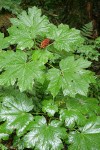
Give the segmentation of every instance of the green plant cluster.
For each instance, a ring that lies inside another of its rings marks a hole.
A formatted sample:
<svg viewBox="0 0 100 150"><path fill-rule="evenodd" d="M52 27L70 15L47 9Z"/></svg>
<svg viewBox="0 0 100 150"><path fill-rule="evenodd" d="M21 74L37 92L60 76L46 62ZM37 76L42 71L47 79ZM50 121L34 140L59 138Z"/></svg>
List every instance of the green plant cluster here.
<svg viewBox="0 0 100 150"><path fill-rule="evenodd" d="M83 46L79 47L77 51L77 53L80 53L78 54L92 61L95 60L93 61L97 61L99 60L100 52L99 54L100 42L100 37L96 38L96 36L93 40L94 33L93 24L92 22L87 23L89 24L85 24L81 30L81 34L85 41L84 42Z"/></svg>
<svg viewBox="0 0 100 150"><path fill-rule="evenodd" d="M63 24L56 26L54 24L50 23L47 17L41 14L41 10L36 7L28 8L28 12L24 11L15 18L11 19L12 26L8 29L9 37L4 37L3 33L0 33L0 103L0 135L1 149L10 149L14 148L20 150L28 149L43 150L62 150L66 149L71 150L100 150L100 111L99 102L97 98L88 97L88 93L90 85L95 83L96 75L88 69L91 65L91 62L81 56L77 57L75 53L78 49L84 45L84 39L80 36L80 31ZM41 48L41 43L45 43L45 39L49 39L51 42L47 45ZM14 47L13 51L11 48L12 44ZM10 145L6 143L10 143Z"/></svg>
<svg viewBox="0 0 100 150"><path fill-rule="evenodd" d="M22 1L23 0L16 0L18 1L14 0L8 0L4 1L0 0L0 10L2 10L2 8L10 11L14 14L17 14L22 10L20 5Z"/></svg>

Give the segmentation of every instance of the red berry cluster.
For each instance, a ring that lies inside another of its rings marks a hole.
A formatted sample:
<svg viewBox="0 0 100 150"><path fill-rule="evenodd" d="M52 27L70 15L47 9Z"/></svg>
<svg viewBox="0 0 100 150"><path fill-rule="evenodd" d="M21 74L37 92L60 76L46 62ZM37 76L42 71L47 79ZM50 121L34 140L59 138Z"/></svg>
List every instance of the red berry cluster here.
<svg viewBox="0 0 100 150"><path fill-rule="evenodd" d="M50 39L47 38L43 40L40 45L40 48L44 48L48 46L50 43Z"/></svg>

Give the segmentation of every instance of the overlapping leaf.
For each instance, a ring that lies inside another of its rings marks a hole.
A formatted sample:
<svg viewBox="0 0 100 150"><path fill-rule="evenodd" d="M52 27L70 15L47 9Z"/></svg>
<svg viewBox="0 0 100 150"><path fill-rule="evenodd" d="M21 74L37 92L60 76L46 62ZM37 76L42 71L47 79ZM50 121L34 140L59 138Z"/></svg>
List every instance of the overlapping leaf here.
<svg viewBox="0 0 100 150"><path fill-rule="evenodd" d="M10 33L9 40L11 44L18 44L18 48L22 49L22 50L26 48L30 48L33 47L34 43L34 39L38 36L36 35L42 35L42 38L48 30L49 21L48 20L46 16L41 16L41 10L36 7L33 7L28 9L28 13L25 11L22 12L18 17L19 18L15 18L11 19L11 23L14 25L12 27L8 29L9 35Z"/></svg>
<svg viewBox="0 0 100 150"><path fill-rule="evenodd" d="M100 148L100 117L98 117L92 121L89 121L84 127L80 129L80 132L73 132L69 134L69 142L71 145L69 146L69 150L99 150Z"/></svg>
<svg viewBox="0 0 100 150"><path fill-rule="evenodd" d="M31 114L27 113L33 109L33 104L31 100L27 98L23 97L25 98L22 97L21 99L16 99L12 96L7 96L9 97L4 97L2 105L0 109L0 119L2 119L2 121L5 121L6 119L7 123L6 125L10 128L13 129L17 129L17 135L20 136L22 135L25 130L26 127L33 118L33 116Z"/></svg>
<svg viewBox="0 0 100 150"><path fill-rule="evenodd" d="M19 150L24 150L24 144L20 137L16 136L14 136L13 141L13 147L18 149Z"/></svg>
<svg viewBox="0 0 100 150"><path fill-rule="evenodd" d="M0 146L1 150L8 150L7 146L3 145L5 144L0 144Z"/></svg>
<svg viewBox="0 0 100 150"><path fill-rule="evenodd" d="M78 48L78 52L82 54L81 55L87 58L88 59L94 60L98 61L98 57L100 56L99 52L97 51L94 45L82 45L82 46Z"/></svg>
<svg viewBox="0 0 100 150"><path fill-rule="evenodd" d="M8 126L7 122L4 123L0 125L0 140L3 139L4 140L8 140L9 136L9 134L11 134L13 130L12 128Z"/></svg>
<svg viewBox="0 0 100 150"><path fill-rule="evenodd" d="M100 48L100 35L97 39L96 37L95 43L97 48Z"/></svg>
<svg viewBox="0 0 100 150"><path fill-rule="evenodd" d="M86 70L84 69L89 67L91 63L90 62L83 59L81 58L76 60L75 61L73 56L70 56L65 59L61 60L60 65L60 69L53 68L48 71L47 78L50 82L48 86L48 89L54 97L58 94L59 91L62 87L62 89L64 96L67 95L71 95L69 96L74 97L76 94L87 95L88 90L89 86L90 83L95 82L94 76L93 75L91 71Z"/></svg>
<svg viewBox="0 0 100 150"><path fill-rule="evenodd" d="M82 114L90 116L92 116L100 113L100 109L98 100L94 98L91 98L82 96L78 96L75 98L65 98L64 101L66 102L66 106L68 110L72 109L73 110L77 111L77 110Z"/></svg>
<svg viewBox="0 0 100 150"><path fill-rule="evenodd" d="M48 116L54 116L55 112L58 112L58 107L54 102L53 100L44 100L42 103L43 107L42 105L42 110L43 112L47 112L48 114Z"/></svg>
<svg viewBox="0 0 100 150"><path fill-rule="evenodd" d="M55 126L55 122L54 124L52 123L47 125L46 120L44 117L39 116L38 118L37 116L31 125L30 129L32 130L24 136L23 141L25 145L26 148L34 148L35 146L35 149L42 150L49 150L51 149L56 150L60 150L64 147L63 146L61 139L65 139L67 137L66 130L65 128L59 126Z"/></svg>
<svg viewBox="0 0 100 150"><path fill-rule="evenodd" d="M65 122L65 124L68 128L72 128L75 127L76 123L78 124L76 125L82 125L80 126L84 125L85 121L86 123L86 118L79 112L81 111L75 110L70 110L64 109L66 110L61 110L60 113L60 120Z"/></svg>
<svg viewBox="0 0 100 150"><path fill-rule="evenodd" d="M34 61L38 61L40 64L44 64L48 62L48 59L49 61L52 57L53 59L53 54L50 52L46 50L35 50L34 49L32 58Z"/></svg>
<svg viewBox="0 0 100 150"><path fill-rule="evenodd" d="M58 69L53 68L51 69L50 69L47 75L47 79L51 81L48 86L48 89L54 97L57 95L61 87L61 82L62 82L60 74L60 70Z"/></svg>
<svg viewBox="0 0 100 150"><path fill-rule="evenodd" d="M16 0L18 1L12 0L8 0L4 1L0 0L0 11L2 8L7 9L11 11L16 14L20 12L21 10L20 6L19 6L21 2L21 0Z"/></svg>
<svg viewBox="0 0 100 150"><path fill-rule="evenodd" d="M0 64L1 70L3 67L5 71L0 75L0 85L5 85L9 86L10 85L14 85L14 84L17 80L17 84L19 87L20 91L28 90L32 90L33 85L34 83L34 79L38 80L38 82L43 83L44 81L44 74L42 70L44 68L39 62L35 63L34 61L28 62L27 61L27 54L23 52L19 51L16 52L16 53L9 51L11 52L6 51L8 52L1 52L0 59Z"/></svg>
<svg viewBox="0 0 100 150"><path fill-rule="evenodd" d="M83 39L80 35L80 31L75 29L75 28L70 29L68 25L66 25L60 24L58 27L58 29L56 26L52 25L50 26L49 31L47 34L47 37L51 39L55 40L54 43L54 47L59 50L63 50L67 51L67 52L76 50L77 46L79 46L82 42L83 44Z"/></svg>
<svg viewBox="0 0 100 150"><path fill-rule="evenodd" d="M0 33L0 50L1 50L8 47L9 45L9 44L7 40L7 38L4 38L4 34L2 33Z"/></svg>

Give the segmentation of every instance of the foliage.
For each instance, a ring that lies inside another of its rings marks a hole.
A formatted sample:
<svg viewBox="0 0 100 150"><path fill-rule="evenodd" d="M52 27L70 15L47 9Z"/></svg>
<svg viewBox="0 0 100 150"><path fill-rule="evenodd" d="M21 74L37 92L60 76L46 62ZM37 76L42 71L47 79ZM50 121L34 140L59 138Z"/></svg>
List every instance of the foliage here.
<svg viewBox="0 0 100 150"><path fill-rule="evenodd" d="M94 43L87 45L88 44L83 44L81 48L80 46L77 51L77 54L83 56L83 57L92 61L95 60L93 61L98 61L99 59L100 54L97 47L95 43L96 41L95 39Z"/></svg>
<svg viewBox="0 0 100 150"><path fill-rule="evenodd" d="M8 0L4 1L0 0L0 10L2 10L2 8L3 8L10 11L15 14L19 13L21 11L21 7L20 6L21 0L16 0L18 1L12 0Z"/></svg>
<svg viewBox="0 0 100 150"><path fill-rule="evenodd" d="M28 8L28 12L24 11L15 18L11 19L12 26L8 30L9 36L5 38L1 32L0 35L0 44L1 48L0 55L0 140L2 149L15 149L22 150L26 149L47 150L61 150L66 149L66 147L70 150L78 150L83 149L89 150L94 149L99 150L100 146L100 116L99 118L100 110L99 103L98 99L92 97L88 97L89 88L92 83L95 84L96 77L93 72L89 70L89 66L90 68L92 62L81 56L77 57L76 51L84 45L84 39L80 36L80 31L63 24L56 26L54 24L50 23L47 17L41 14L41 10L36 7ZM46 40L44 39L50 39L46 46L41 47L41 43ZM9 50L12 45L14 46L14 50Z"/></svg>
<svg viewBox="0 0 100 150"><path fill-rule="evenodd" d="M92 97L94 97L98 99L100 103L100 76L97 76L96 81L96 83L95 83L90 86L89 95Z"/></svg>
<svg viewBox="0 0 100 150"><path fill-rule="evenodd" d="M0 144L0 148L3 150L8 150L7 147L2 144Z"/></svg>
<svg viewBox="0 0 100 150"><path fill-rule="evenodd" d="M99 47L100 49L100 37L98 37L95 41L95 43L98 49Z"/></svg>
<svg viewBox="0 0 100 150"><path fill-rule="evenodd" d="M82 36L85 37L92 38L93 32L93 25L92 21L86 24L82 27L81 32Z"/></svg>
<svg viewBox="0 0 100 150"><path fill-rule="evenodd" d="M69 138L69 143L73 144L71 145L70 145L69 149L72 150L77 149L77 148L82 150L95 149L93 148L98 149L99 149L100 145L99 143L100 139L100 131L98 129L99 126L100 128L99 124L100 126L100 117L99 117L95 119L91 121L91 120L87 123L86 124L83 128L80 128L80 132L74 132L70 133ZM80 140L81 138L82 140L82 141Z"/></svg>
<svg viewBox="0 0 100 150"><path fill-rule="evenodd" d="M98 50L100 47L100 41L98 36L98 38L94 37L95 32L94 34L93 22L89 22L89 23L84 25L81 30L81 34L84 39L84 44L80 47L78 48L77 53L82 54L80 55L88 59L98 61L98 59L100 55L99 50Z"/></svg>
<svg viewBox="0 0 100 150"><path fill-rule="evenodd" d="M1 50L8 47L9 46L8 39L6 38L4 38L4 34L2 33L0 33L0 50Z"/></svg>

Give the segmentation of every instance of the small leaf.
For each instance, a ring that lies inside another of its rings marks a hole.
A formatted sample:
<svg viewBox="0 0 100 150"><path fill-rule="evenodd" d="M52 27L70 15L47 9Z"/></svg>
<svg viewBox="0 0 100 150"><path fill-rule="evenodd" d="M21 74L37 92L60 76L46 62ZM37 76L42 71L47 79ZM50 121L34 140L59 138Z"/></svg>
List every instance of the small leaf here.
<svg viewBox="0 0 100 150"><path fill-rule="evenodd" d="M52 57L53 59L53 54L50 52L46 50L41 50L37 49L39 50L34 50L33 52L33 56L32 57L33 61L37 61L35 62L39 61L40 64L44 64L48 62L48 59L49 61Z"/></svg>
<svg viewBox="0 0 100 150"><path fill-rule="evenodd" d="M55 68L51 68L53 69L49 69L47 76L47 79L51 81L50 82L48 86L48 90L50 91L54 98L56 95L57 95L61 87L61 81L60 70Z"/></svg>
<svg viewBox="0 0 100 150"><path fill-rule="evenodd" d="M79 47L77 51L80 53L82 53L80 54L88 59L94 60L98 61L98 56L99 58L100 54L96 49L94 46L95 45L83 45Z"/></svg>
<svg viewBox="0 0 100 150"><path fill-rule="evenodd" d="M4 120L3 121L7 120L7 122L8 126L12 128L17 130L17 135L20 136L24 133L26 127L33 118L34 117L30 114L28 112L32 110L33 106L31 99L30 101L26 99L21 99L17 100L13 98L15 97L8 96L10 97L4 97L3 104L2 102L2 107L0 111L0 119Z"/></svg>
<svg viewBox="0 0 100 150"><path fill-rule="evenodd" d="M8 149L4 144L0 144L0 149L3 150L8 150Z"/></svg>
<svg viewBox="0 0 100 150"><path fill-rule="evenodd" d="M62 127L57 126L56 128L56 126L52 124L53 125L47 125L46 121L44 117L40 117L39 115L39 120L37 116L36 118L37 119L33 121L33 127L32 131L29 132L24 136L23 141L25 145L26 148L34 148L40 150L49 150L51 149L60 150L64 147L63 146L61 139L66 139L67 135L66 133L66 129ZM43 120L42 122L40 121ZM31 126L32 128L32 125Z"/></svg>
<svg viewBox="0 0 100 150"><path fill-rule="evenodd" d="M13 131L11 127L9 126L8 125L6 121L5 123L1 124L0 125L0 140L3 139L4 140L8 140L9 138L9 136L12 132Z"/></svg>
<svg viewBox="0 0 100 150"><path fill-rule="evenodd" d="M77 122L77 125L82 125L80 126L84 125L85 121L86 123L86 118L77 110L70 110L64 109L66 110L61 110L60 113L60 120L65 122L65 126L69 128L71 128L75 127L75 126Z"/></svg>
<svg viewBox="0 0 100 150"><path fill-rule="evenodd" d="M54 116L55 113L58 112L58 107L56 104L55 105L53 100L44 100L42 103L43 107L42 105L42 110L43 112L47 112L48 116Z"/></svg>
<svg viewBox="0 0 100 150"><path fill-rule="evenodd" d="M20 150L24 150L24 144L22 140L17 136L14 136L13 139L13 147L16 149Z"/></svg>
<svg viewBox="0 0 100 150"><path fill-rule="evenodd" d="M9 45L8 39L6 38L4 38L4 34L2 33L0 33L0 50L7 48Z"/></svg>
<svg viewBox="0 0 100 150"><path fill-rule="evenodd" d="M95 118L93 121L89 121L84 127L80 129L80 132L73 132L69 134L69 144L70 142L69 150L99 150L100 148L100 117Z"/></svg>
<svg viewBox="0 0 100 150"><path fill-rule="evenodd" d="M12 11L13 14L19 14L17 13L21 12L21 6L20 8L21 0L16 0L18 1L13 0L9 0L5 1L0 0L0 10L3 8L9 11Z"/></svg>

